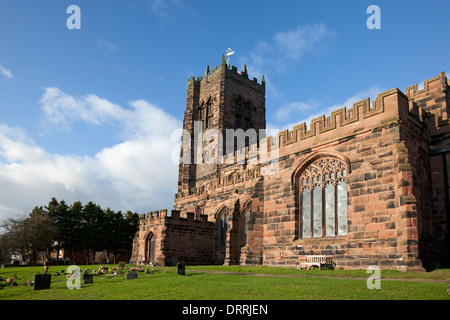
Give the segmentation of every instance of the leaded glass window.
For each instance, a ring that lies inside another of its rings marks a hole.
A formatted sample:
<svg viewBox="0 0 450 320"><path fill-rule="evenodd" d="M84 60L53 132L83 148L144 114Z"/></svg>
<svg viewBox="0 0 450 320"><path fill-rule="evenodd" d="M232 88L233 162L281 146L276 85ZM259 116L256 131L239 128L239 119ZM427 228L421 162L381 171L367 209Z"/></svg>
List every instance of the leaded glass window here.
<svg viewBox="0 0 450 320"><path fill-rule="evenodd" d="M313 192L313 236L316 237L321 237L322 235L322 190L318 184L314 189Z"/></svg>
<svg viewBox="0 0 450 320"><path fill-rule="evenodd" d="M347 226L347 184L345 180L340 180L337 185L337 200L338 206L337 210L338 222L338 234L340 235L344 235L348 233Z"/></svg>
<svg viewBox="0 0 450 320"><path fill-rule="evenodd" d="M348 169L346 164L342 161L336 158L328 157L321 157L310 164L299 177L298 182L300 189L300 197L301 201L300 214L300 233L301 238L343 235L348 234L347 201L347 177Z"/></svg>
<svg viewBox="0 0 450 320"><path fill-rule="evenodd" d="M335 188L333 184L328 182L325 188L325 211L326 223L325 232L326 236L335 235Z"/></svg>
<svg viewBox="0 0 450 320"><path fill-rule="evenodd" d="M303 221L302 226L302 231L303 237L310 237L311 231L311 192L309 188L308 187L303 190L302 195L302 217Z"/></svg>

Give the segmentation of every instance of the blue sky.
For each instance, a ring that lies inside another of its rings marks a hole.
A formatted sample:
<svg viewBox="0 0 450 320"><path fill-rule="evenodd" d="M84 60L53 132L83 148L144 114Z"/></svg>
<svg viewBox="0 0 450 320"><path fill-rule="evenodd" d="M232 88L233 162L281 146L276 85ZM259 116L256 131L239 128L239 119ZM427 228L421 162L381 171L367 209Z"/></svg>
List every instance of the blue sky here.
<svg viewBox="0 0 450 320"><path fill-rule="evenodd" d="M93 201L106 208L144 212L172 207L177 183L177 164L172 161L172 154L179 155L172 133L181 126L185 105L186 83L190 76L203 76L207 64L212 68L218 64L228 47L236 51L230 63L241 69L245 63L250 77L266 78L266 103L268 127L282 130L333 110L396 87L403 90L408 86L436 76L442 71L450 71L448 31L450 27L450 1L363 1L220 1L169 0L23 1L2 0L0 8L0 218L29 212L35 205L45 205L53 196L68 201ZM381 12L381 30L371 30L366 27L368 5L379 5ZM66 23L70 15L65 11L72 4L81 8L81 30L68 30Z"/></svg>

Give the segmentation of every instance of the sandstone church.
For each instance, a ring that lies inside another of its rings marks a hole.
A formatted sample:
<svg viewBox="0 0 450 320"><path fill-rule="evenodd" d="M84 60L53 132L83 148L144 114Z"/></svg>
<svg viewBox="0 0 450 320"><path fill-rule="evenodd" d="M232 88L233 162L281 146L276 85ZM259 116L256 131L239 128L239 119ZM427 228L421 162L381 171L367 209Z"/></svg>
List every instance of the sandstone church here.
<svg viewBox="0 0 450 320"><path fill-rule="evenodd" d="M265 136L265 80L249 79L245 65L242 71L227 64L223 57L220 65L211 70L207 67L204 76L188 79L186 106L183 125L184 133L180 158L178 188L173 211L162 210L141 215L140 228L133 241L133 252L130 263L168 266L182 260L189 264L228 264L296 267L305 255L330 255L337 268L359 269L375 264L383 269L422 270L450 265L449 257L450 245L448 234L450 215L450 83L443 72L425 82L422 90L413 84L403 92L396 88L379 94L374 101L367 99L312 120L308 126L303 123L272 136ZM226 137L228 129L258 132L256 143L247 138L243 149L232 141L217 141ZM195 161L200 150L207 150L217 161ZM218 135L197 140L195 136L212 129ZM216 146L231 144L235 146L232 152Z"/></svg>

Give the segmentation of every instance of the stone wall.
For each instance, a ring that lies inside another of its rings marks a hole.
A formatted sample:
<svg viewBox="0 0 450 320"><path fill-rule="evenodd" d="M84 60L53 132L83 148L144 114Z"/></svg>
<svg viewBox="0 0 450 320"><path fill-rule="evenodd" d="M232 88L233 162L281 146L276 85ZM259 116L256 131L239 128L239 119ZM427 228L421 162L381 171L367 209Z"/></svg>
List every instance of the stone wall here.
<svg viewBox="0 0 450 320"><path fill-rule="evenodd" d="M180 217L180 211L172 210L171 215L167 216L167 210L163 210L146 215L148 217L141 217L140 228L134 239L133 251L131 263L140 264L147 264L151 263L162 266L170 266L175 265L179 261L183 261L188 265L194 265L211 264L213 255L213 245L211 241L214 234L214 224L208 221L206 215L200 215L197 220L193 213L187 213L186 217ZM154 252L155 261L150 261L149 256L150 249L148 243L149 236L156 236L156 242Z"/></svg>

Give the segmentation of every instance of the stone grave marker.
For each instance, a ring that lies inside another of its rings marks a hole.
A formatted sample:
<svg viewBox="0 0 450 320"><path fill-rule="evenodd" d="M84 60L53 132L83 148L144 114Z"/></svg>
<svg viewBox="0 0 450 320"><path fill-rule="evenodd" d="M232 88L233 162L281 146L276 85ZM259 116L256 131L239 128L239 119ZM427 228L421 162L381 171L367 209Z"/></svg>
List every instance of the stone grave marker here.
<svg viewBox="0 0 450 320"><path fill-rule="evenodd" d="M32 290L43 290L50 289L51 283L51 274L37 274L35 275L34 284L34 289Z"/></svg>
<svg viewBox="0 0 450 320"><path fill-rule="evenodd" d="M177 264L177 274L180 275L185 275L185 264L184 262L180 262L178 263Z"/></svg>
<svg viewBox="0 0 450 320"><path fill-rule="evenodd" d="M133 271L131 273L130 271L127 275L126 273L126 280L137 279L138 277L138 273Z"/></svg>
<svg viewBox="0 0 450 320"><path fill-rule="evenodd" d="M93 275L91 274L84 274L83 277L83 284L92 284L93 282Z"/></svg>

